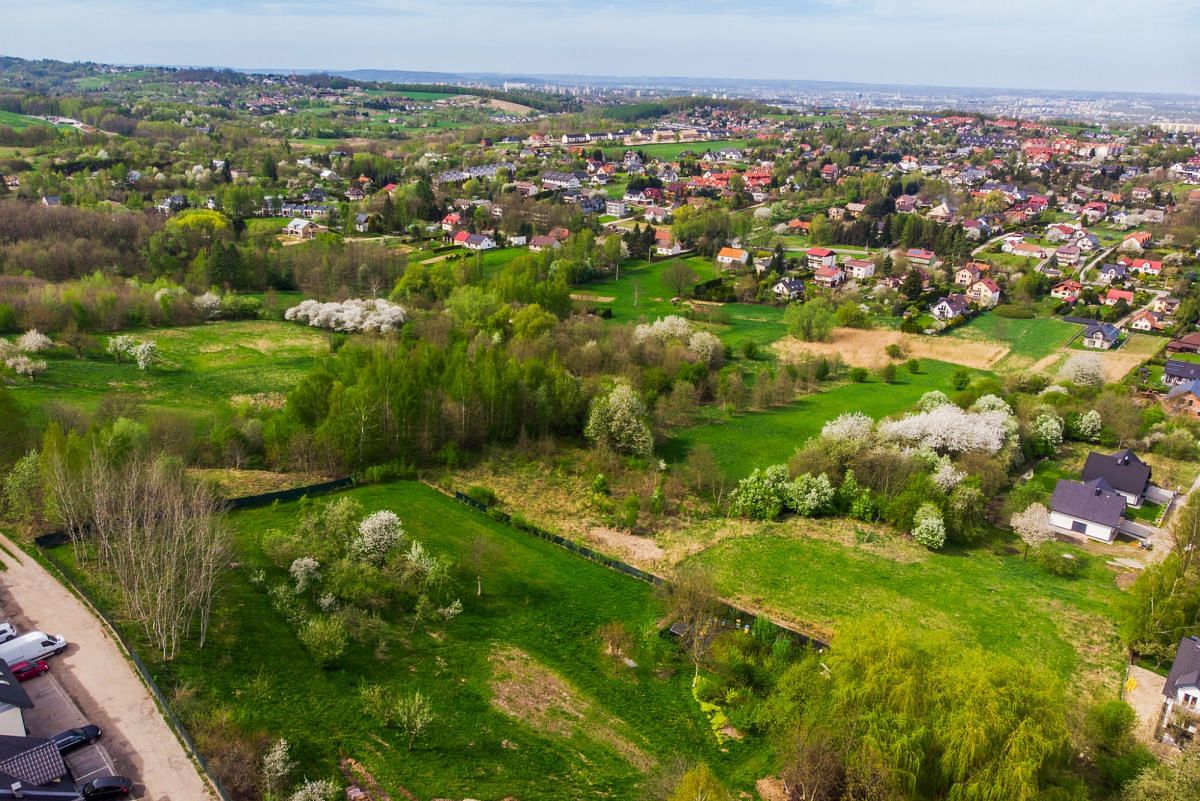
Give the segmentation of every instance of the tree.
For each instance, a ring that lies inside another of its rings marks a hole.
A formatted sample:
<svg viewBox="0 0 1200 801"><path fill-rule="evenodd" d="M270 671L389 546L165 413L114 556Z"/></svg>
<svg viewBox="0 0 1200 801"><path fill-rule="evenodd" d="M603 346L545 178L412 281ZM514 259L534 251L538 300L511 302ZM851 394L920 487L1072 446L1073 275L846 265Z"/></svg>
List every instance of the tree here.
<svg viewBox="0 0 1200 801"><path fill-rule="evenodd" d="M651 455L653 448L653 436L646 420L647 412L642 399L627 382L617 382L608 395L593 399L584 433L596 446L631 455L646 457Z"/></svg>
<svg viewBox="0 0 1200 801"><path fill-rule="evenodd" d="M327 667L334 665L343 654L348 644L348 636L345 625L341 618L330 616L316 616L308 619L301 627L297 635L301 642L320 666Z"/></svg>
<svg viewBox="0 0 1200 801"><path fill-rule="evenodd" d="M1061 373L1064 378L1080 386L1093 387L1102 387L1105 382L1105 376L1102 358L1097 354L1079 353L1071 356L1063 367Z"/></svg>
<svg viewBox="0 0 1200 801"><path fill-rule="evenodd" d="M278 738L264 754L261 761L261 771L266 799L273 799L277 790L281 789L297 764L291 756L289 743L286 739Z"/></svg>
<svg viewBox="0 0 1200 801"><path fill-rule="evenodd" d="M312 780L306 779L294 793L289 797L289 801L332 801L340 792L339 786L328 779Z"/></svg>
<svg viewBox="0 0 1200 801"><path fill-rule="evenodd" d="M1025 545L1025 559L1030 549L1036 550L1046 543L1054 540L1054 534L1050 522L1048 509L1042 503L1033 503L1020 512L1013 514L1010 520L1011 527L1020 537Z"/></svg>
<svg viewBox="0 0 1200 801"><path fill-rule="evenodd" d="M1125 786L1122 796L1122 801L1192 801L1200 796L1200 745L1193 744L1173 759L1149 766L1134 780Z"/></svg>
<svg viewBox="0 0 1200 801"><path fill-rule="evenodd" d="M784 313L784 322L791 334L804 341L827 341L836 322L835 314L829 301L824 298L815 298L806 302L790 304Z"/></svg>
<svg viewBox="0 0 1200 801"><path fill-rule="evenodd" d="M697 282L697 274L686 262L675 260L665 266L661 274L662 281L666 287L672 290L673 296L684 297Z"/></svg>
<svg viewBox="0 0 1200 801"><path fill-rule="evenodd" d="M715 776L705 763L701 763L683 776L670 797L670 801L729 801L728 791Z"/></svg>
<svg viewBox="0 0 1200 801"><path fill-rule="evenodd" d="M720 608L715 584L710 574L698 566L690 565L677 569L668 590L668 617L678 629L681 642L694 664L695 676L699 677L699 670L716 627L716 617Z"/></svg>
<svg viewBox="0 0 1200 801"><path fill-rule="evenodd" d="M938 550L945 544L946 531L941 510L935 505L931 503L924 503L918 508L914 517L912 535L914 540L931 550Z"/></svg>
<svg viewBox="0 0 1200 801"><path fill-rule="evenodd" d="M407 737L407 750L411 751L417 738L425 732L435 719L433 708L428 698L419 691L415 691L412 695L404 696L395 701L394 716L395 723Z"/></svg>

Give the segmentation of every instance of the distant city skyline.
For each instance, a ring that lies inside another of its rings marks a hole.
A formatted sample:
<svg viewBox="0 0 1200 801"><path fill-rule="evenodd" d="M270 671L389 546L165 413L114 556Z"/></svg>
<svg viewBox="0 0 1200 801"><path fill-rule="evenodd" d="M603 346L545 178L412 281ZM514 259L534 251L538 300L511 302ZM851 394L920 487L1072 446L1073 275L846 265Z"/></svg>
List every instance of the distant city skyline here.
<svg viewBox="0 0 1200 801"><path fill-rule="evenodd" d="M1117 0L1007 0L1002 4L970 0L762 0L746 10L733 0L514 0L500 4L473 0L441 4L386 0L58 0L52 3L5 3L0 53L19 57L101 62L222 66L247 69L384 69L449 72L838 81L880 84L1200 94L1200 66L1191 54L1200 25L1200 4L1144 0L1134 9Z"/></svg>

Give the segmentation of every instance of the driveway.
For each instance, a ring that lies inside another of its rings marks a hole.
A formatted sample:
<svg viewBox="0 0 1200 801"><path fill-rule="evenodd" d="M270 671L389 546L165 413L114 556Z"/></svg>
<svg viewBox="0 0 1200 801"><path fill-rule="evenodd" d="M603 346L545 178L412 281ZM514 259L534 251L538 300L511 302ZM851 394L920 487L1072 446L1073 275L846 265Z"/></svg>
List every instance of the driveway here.
<svg viewBox="0 0 1200 801"><path fill-rule="evenodd" d="M1135 665L1130 665L1125 685L1124 700L1135 710L1138 722L1134 733L1137 738L1148 746L1155 746L1154 734L1161 716L1164 701L1162 693L1166 678Z"/></svg>
<svg viewBox="0 0 1200 801"><path fill-rule="evenodd" d="M22 631L36 629L64 635L71 644L64 655L48 659L55 681L72 697L88 720L105 730L103 743L117 773L130 776L140 797L157 801L206 801L216 796L161 715L151 695L101 621L47 571L4 536L0 535L0 559L6 569L0 573L0 609Z"/></svg>

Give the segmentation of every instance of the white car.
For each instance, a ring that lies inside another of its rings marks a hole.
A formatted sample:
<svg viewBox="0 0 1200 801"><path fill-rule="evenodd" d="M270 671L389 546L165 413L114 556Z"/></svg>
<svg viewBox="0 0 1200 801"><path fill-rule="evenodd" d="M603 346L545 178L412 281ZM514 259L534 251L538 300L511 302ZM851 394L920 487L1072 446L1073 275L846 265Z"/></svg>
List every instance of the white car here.
<svg viewBox="0 0 1200 801"><path fill-rule="evenodd" d="M17 629L10 622L0 622L0 643L7 642L17 637L18 635Z"/></svg>

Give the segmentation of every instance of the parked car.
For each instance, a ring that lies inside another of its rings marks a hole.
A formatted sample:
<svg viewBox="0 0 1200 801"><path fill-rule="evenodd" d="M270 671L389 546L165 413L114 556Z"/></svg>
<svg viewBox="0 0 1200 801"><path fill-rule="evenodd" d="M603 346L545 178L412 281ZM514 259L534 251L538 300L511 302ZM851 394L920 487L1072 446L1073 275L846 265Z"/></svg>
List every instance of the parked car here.
<svg viewBox="0 0 1200 801"><path fill-rule="evenodd" d="M91 724L87 724L83 726L67 730L55 735L50 738L59 750L60 754L64 754L81 746L93 743L101 737L102 731L99 727Z"/></svg>
<svg viewBox="0 0 1200 801"><path fill-rule="evenodd" d="M0 644L0 657L10 665L18 661L29 661L60 654L67 649L68 643L66 639L58 635L47 634L39 631L32 631L21 635L7 642Z"/></svg>
<svg viewBox="0 0 1200 801"><path fill-rule="evenodd" d="M16 627L8 622L0 622L0 643L7 642L17 637L18 633Z"/></svg>
<svg viewBox="0 0 1200 801"><path fill-rule="evenodd" d="M10 665L10 669L18 681L26 681L48 672L49 666L47 662L39 659L39 660L17 662Z"/></svg>
<svg viewBox="0 0 1200 801"><path fill-rule="evenodd" d="M125 776L109 776L91 780L81 785L77 789L80 794L87 801L106 801L110 799L119 799L129 795L132 789L132 781Z"/></svg>

